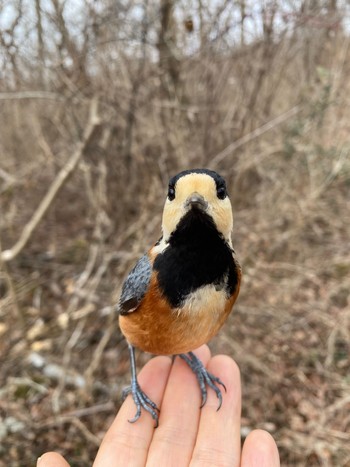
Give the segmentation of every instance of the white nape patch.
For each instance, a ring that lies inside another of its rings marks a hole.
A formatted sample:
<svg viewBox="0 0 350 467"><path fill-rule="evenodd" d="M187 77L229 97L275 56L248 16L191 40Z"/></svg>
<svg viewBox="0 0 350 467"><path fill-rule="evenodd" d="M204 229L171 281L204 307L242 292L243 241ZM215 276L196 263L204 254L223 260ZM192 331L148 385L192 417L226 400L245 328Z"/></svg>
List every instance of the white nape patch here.
<svg viewBox="0 0 350 467"><path fill-rule="evenodd" d="M165 241L164 237L163 237L158 244L151 248L150 255L155 258L158 254L162 253L166 250L165 249L169 247L169 243Z"/></svg>
<svg viewBox="0 0 350 467"><path fill-rule="evenodd" d="M179 314L186 313L200 317L200 315L207 315L209 314L214 317L219 314L221 314L225 306L227 300L226 295L224 289L218 290L216 289L215 285L210 284L205 286L201 287L187 296L185 301L182 307L175 310Z"/></svg>

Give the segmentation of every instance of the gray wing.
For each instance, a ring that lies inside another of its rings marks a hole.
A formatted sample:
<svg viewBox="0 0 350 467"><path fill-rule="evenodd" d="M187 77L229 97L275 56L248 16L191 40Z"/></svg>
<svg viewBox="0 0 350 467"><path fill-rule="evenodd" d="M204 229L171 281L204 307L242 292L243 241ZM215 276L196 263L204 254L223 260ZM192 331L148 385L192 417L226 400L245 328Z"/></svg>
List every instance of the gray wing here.
<svg viewBox="0 0 350 467"><path fill-rule="evenodd" d="M138 261L127 277L123 285L121 295L117 309L121 315L124 315L135 311L143 298L149 286L152 267L147 253L138 260Z"/></svg>

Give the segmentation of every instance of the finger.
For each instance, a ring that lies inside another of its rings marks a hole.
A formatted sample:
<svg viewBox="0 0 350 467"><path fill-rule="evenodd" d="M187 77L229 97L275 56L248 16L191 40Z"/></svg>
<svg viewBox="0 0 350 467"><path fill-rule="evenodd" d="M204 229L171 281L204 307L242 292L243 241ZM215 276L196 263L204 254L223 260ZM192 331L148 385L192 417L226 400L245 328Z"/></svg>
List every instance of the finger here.
<svg viewBox="0 0 350 467"><path fill-rule="evenodd" d="M248 436L244 443L242 453L241 467L279 467L280 465L279 455L276 443L271 435L267 432L263 430L253 430Z"/></svg>
<svg viewBox="0 0 350 467"><path fill-rule="evenodd" d="M240 465L240 428L241 406L241 389L239 368L231 358L221 355L211 359L207 367L208 370L216 376L225 384L227 391L223 393L223 401L220 410L218 410L218 398L213 390L208 391L208 399L205 405L202 409L196 443L191 462L191 467L202 466L225 465L235 467Z"/></svg>
<svg viewBox="0 0 350 467"><path fill-rule="evenodd" d="M44 454L37 460L37 467L69 467L69 465L63 457L59 454L55 452L48 452Z"/></svg>
<svg viewBox="0 0 350 467"><path fill-rule="evenodd" d="M105 436L103 440L94 463L94 467L100 467L110 465L126 465L131 467L144 466L146 462L147 453L154 431L155 423L149 414L143 411L141 418L134 423L129 423L128 420L133 418L136 410L134 402L131 396L128 396L111 426ZM171 367L171 359L167 357L156 357L148 362L140 373L138 378L140 385L147 395L160 407L167 380Z"/></svg>
<svg viewBox="0 0 350 467"><path fill-rule="evenodd" d="M159 426L155 432L153 438L148 455L147 466L157 466L176 465L177 467L188 466L191 458L197 432L200 413L201 395L198 383L196 377L186 363L181 358L176 358L173 365L168 381L161 408ZM208 346L203 346L195 352L205 366L210 357L210 352Z"/></svg>

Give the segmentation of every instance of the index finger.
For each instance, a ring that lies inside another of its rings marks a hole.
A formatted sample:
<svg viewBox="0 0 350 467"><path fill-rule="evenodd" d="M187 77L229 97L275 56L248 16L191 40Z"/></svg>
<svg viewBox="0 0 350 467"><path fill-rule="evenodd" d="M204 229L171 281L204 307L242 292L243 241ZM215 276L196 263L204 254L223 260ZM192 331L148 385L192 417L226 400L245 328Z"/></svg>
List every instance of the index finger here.
<svg viewBox="0 0 350 467"><path fill-rule="evenodd" d="M128 396L119 411L118 414L106 434L99 449L93 467L101 467L111 465L118 465L132 467L141 466L145 465L149 446L152 439L155 425L154 421L148 413L143 412L140 418L134 423L129 423L128 420L134 417L136 409L132 397ZM171 366L171 359L167 357L155 357L147 363L140 373L138 378L140 385L147 395L160 407Z"/></svg>

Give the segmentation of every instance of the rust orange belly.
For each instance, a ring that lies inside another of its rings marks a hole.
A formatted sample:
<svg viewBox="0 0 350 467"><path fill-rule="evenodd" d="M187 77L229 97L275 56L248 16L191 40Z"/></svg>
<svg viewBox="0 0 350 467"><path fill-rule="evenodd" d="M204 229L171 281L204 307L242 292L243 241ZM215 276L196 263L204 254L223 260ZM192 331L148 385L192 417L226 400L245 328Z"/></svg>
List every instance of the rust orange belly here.
<svg viewBox="0 0 350 467"><path fill-rule="evenodd" d="M125 315L120 315L119 320L120 327L127 340L134 346L144 351L155 354L166 355L185 353L194 349L207 342L217 333L224 323L230 312L238 294L239 286L232 297L226 298L224 291L219 292L209 288L203 290L199 289L186 300L183 308L172 309L166 300L162 297L156 284L156 279L153 275L149 290L137 309L132 313Z"/></svg>

